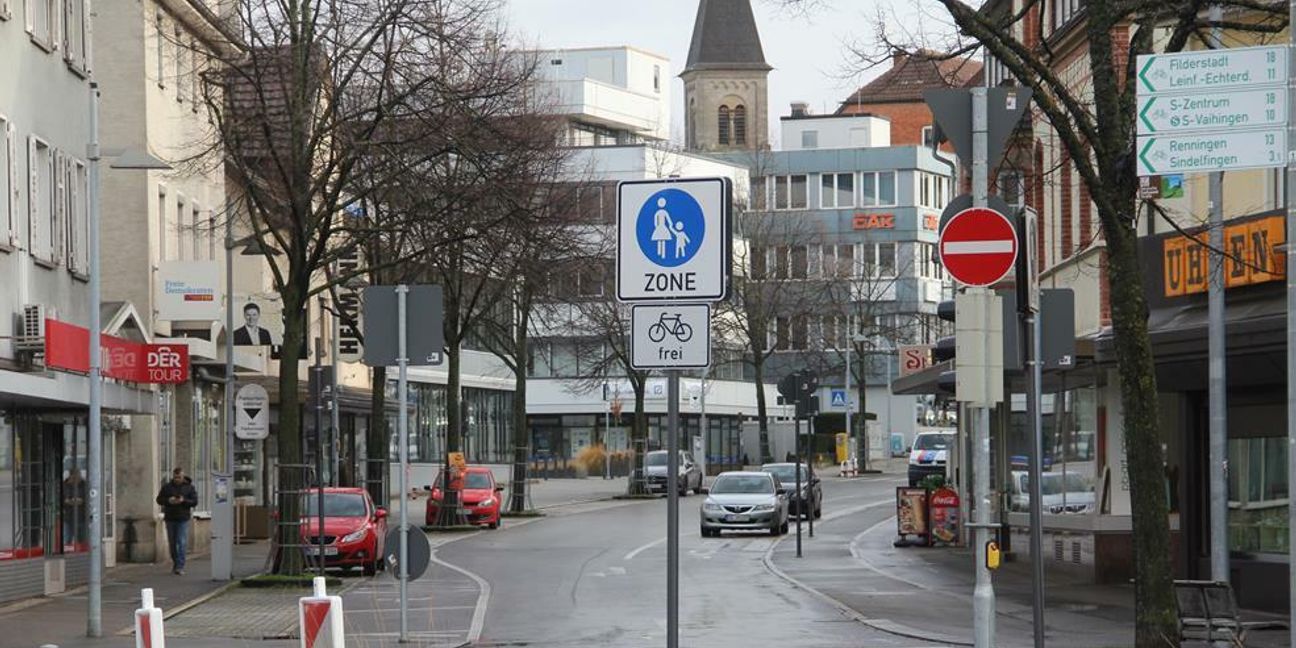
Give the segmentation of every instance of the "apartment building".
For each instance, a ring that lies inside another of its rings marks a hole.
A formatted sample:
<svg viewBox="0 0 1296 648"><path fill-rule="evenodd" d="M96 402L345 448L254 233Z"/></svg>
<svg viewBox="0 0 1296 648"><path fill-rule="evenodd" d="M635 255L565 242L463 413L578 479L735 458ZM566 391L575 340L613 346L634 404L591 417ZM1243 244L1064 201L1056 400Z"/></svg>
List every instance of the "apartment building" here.
<svg viewBox="0 0 1296 648"><path fill-rule="evenodd" d="M117 303L89 304L89 220L87 146L90 140L91 106L90 73L93 67L88 2L34 0L0 3L0 113L0 495L0 600L59 592L85 582L89 569L87 509L74 496L85 497L88 441L88 330L91 308L101 307L103 331L130 344L149 341L130 305ZM115 527L120 497L113 475L113 450L128 434L130 414L151 414L155 407L151 388L116 377L110 356L103 393L103 446L106 458L103 507L105 540L110 548L118 538Z"/></svg>

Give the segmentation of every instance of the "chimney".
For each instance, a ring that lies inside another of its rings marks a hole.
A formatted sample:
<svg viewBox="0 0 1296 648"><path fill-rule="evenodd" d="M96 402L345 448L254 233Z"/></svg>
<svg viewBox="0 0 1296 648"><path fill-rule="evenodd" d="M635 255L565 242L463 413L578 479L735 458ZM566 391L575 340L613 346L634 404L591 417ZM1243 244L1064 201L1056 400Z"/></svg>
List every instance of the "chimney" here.
<svg viewBox="0 0 1296 648"><path fill-rule="evenodd" d="M892 60L893 68L901 66L908 58L908 52L898 48L893 50L891 58Z"/></svg>
<svg viewBox="0 0 1296 648"><path fill-rule="evenodd" d="M795 118L805 117L810 115L809 106L807 102L801 101L791 102L791 116Z"/></svg>

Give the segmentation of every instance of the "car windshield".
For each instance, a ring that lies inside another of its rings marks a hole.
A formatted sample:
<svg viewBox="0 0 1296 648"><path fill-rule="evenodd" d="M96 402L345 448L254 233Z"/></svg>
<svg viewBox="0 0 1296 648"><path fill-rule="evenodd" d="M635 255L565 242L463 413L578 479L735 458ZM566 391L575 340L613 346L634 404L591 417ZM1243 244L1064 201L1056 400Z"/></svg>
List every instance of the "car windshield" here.
<svg viewBox="0 0 1296 648"><path fill-rule="evenodd" d="M945 450L953 443L953 435L945 434L921 434L916 439L913 448L916 450Z"/></svg>
<svg viewBox="0 0 1296 648"><path fill-rule="evenodd" d="M488 489L492 488L490 476L488 473L480 472L468 472L465 478L464 488L469 489Z"/></svg>
<svg viewBox="0 0 1296 648"><path fill-rule="evenodd" d="M762 471L772 474L785 484L793 484L796 480L796 468L792 463L787 465L775 465L762 467ZM800 472L802 482L808 481L809 477L807 467L802 464Z"/></svg>
<svg viewBox="0 0 1296 648"><path fill-rule="evenodd" d="M368 514L367 507L363 495L355 493L326 493L324 495L324 516L329 517L362 517ZM305 516L318 516L318 493L308 493L305 497Z"/></svg>
<svg viewBox="0 0 1296 648"><path fill-rule="evenodd" d="M1063 475L1052 473L1046 473L1042 475L1041 488L1042 495L1057 495L1063 492ZM1029 495L1030 489L1030 476L1025 474L1022 478L1023 489L1025 493Z"/></svg>
<svg viewBox="0 0 1296 648"><path fill-rule="evenodd" d="M665 466L668 462L668 454L664 452L654 452L646 455L644 462L646 466Z"/></svg>
<svg viewBox="0 0 1296 648"><path fill-rule="evenodd" d="M774 492L773 482L769 477L754 475L721 475L715 482L709 491L714 494L769 494Z"/></svg>

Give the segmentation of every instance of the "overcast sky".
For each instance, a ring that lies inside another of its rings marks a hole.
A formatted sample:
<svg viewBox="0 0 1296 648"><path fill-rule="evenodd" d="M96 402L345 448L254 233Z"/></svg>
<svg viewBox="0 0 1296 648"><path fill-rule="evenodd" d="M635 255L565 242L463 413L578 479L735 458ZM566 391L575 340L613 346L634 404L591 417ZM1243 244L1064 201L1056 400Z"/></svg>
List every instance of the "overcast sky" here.
<svg viewBox="0 0 1296 648"><path fill-rule="evenodd" d="M847 62L847 44L872 34L871 4L854 0L819 0L819 6L810 16L780 8L775 0L754 0L753 5L767 62L774 67L769 78L770 137L777 144L777 118L788 114L791 101L807 101L815 113L831 113L854 89L878 72L849 79L841 78ZM677 76L686 61L698 0L508 0L510 28L527 47L552 48L629 45L666 56L671 60L672 76ZM676 77L671 96L672 138L682 140L683 86Z"/></svg>

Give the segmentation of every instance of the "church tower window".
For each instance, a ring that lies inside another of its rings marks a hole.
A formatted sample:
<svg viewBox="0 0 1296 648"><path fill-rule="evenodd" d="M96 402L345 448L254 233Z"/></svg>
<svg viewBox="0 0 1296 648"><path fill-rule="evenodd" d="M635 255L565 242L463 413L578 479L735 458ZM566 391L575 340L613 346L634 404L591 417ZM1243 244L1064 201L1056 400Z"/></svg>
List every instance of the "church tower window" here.
<svg viewBox="0 0 1296 648"><path fill-rule="evenodd" d="M730 109L723 105L718 108L717 122L718 121L717 141L719 145L724 146L730 145Z"/></svg>
<svg viewBox="0 0 1296 648"><path fill-rule="evenodd" d="M732 118L732 127L734 144L738 146L744 146L747 144L746 127L746 111L744 105L738 105L733 109Z"/></svg>

